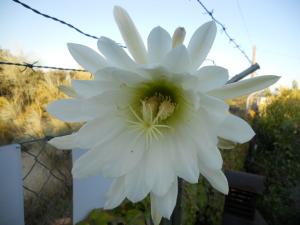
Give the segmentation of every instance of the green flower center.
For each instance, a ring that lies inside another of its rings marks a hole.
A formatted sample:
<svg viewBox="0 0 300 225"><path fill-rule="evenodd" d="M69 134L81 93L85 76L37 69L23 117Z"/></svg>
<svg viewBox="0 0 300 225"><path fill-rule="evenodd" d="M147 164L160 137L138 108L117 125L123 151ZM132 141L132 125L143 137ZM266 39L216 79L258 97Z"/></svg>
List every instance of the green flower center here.
<svg viewBox="0 0 300 225"><path fill-rule="evenodd" d="M183 90L172 82L165 79L161 79L141 84L136 90L136 94L130 106L130 114L131 119L128 121L131 127L139 131L140 131L140 135L145 135L147 145L149 146L153 139L159 140L160 137L167 131L169 131L174 128L175 123L182 118L185 103L183 95Z"/></svg>

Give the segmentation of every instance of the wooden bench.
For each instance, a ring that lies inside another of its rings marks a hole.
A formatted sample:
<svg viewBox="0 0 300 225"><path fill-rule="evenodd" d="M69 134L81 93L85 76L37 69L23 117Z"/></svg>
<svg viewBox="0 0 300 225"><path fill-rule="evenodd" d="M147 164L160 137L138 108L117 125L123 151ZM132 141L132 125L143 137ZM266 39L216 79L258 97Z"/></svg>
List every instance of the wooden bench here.
<svg viewBox="0 0 300 225"><path fill-rule="evenodd" d="M226 196L225 201L222 225L267 225L264 219L256 209L256 202L257 196L262 194L264 189L264 177L257 175L243 172L233 171L225 171L225 174L228 180L229 186L229 194Z"/></svg>

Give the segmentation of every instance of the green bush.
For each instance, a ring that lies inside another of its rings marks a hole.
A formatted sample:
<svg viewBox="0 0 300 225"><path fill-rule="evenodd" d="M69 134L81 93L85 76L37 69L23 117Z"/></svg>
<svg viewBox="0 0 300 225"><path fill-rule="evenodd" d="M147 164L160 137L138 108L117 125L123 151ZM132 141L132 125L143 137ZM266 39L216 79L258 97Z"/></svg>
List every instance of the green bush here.
<svg viewBox="0 0 300 225"><path fill-rule="evenodd" d="M251 163L249 169L252 171L257 172L266 176L266 188L265 193L260 200L259 205L260 210L269 224L276 225L286 224L287 225L298 224L299 220L299 210L296 203L300 198L296 196L300 188L300 124L300 91L296 86L292 89L281 88L276 95L267 97L265 104L260 109L260 115L255 118L253 122L256 132L256 148L251 151Z"/></svg>

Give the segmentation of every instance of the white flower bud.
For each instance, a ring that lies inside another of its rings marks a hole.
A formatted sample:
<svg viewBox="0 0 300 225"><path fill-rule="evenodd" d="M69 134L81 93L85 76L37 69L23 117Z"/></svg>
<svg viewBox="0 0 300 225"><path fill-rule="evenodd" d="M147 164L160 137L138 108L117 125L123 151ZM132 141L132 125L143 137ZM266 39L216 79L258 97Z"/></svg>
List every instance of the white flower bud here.
<svg viewBox="0 0 300 225"><path fill-rule="evenodd" d="M172 47L174 48L180 44L182 44L185 38L186 32L184 28L182 27L178 27L174 32L172 39Z"/></svg>

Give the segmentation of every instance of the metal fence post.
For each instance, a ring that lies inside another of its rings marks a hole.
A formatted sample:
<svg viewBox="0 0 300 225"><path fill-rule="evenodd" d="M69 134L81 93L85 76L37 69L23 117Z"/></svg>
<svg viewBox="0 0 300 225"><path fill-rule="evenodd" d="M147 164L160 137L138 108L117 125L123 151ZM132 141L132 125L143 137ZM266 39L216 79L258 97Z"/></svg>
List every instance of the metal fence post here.
<svg viewBox="0 0 300 225"><path fill-rule="evenodd" d="M11 145L0 147L0 195L0 225L24 225L24 216L23 189L22 172L21 153L19 144L15 144Z"/></svg>

